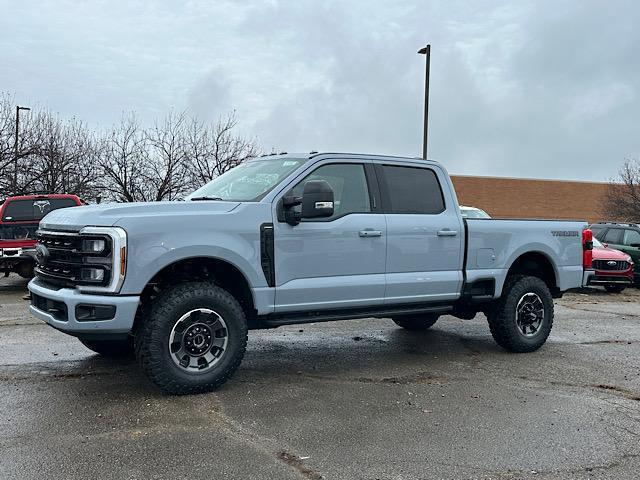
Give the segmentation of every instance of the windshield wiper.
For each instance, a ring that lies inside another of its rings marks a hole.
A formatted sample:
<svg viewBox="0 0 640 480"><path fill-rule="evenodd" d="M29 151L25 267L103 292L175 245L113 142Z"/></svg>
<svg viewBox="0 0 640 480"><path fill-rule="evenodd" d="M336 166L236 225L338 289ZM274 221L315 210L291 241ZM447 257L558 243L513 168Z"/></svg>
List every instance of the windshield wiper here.
<svg viewBox="0 0 640 480"><path fill-rule="evenodd" d="M223 201L224 199L220 197L212 197L206 196L203 196L199 197L195 197L190 199L190 201L204 201L208 200L219 201Z"/></svg>

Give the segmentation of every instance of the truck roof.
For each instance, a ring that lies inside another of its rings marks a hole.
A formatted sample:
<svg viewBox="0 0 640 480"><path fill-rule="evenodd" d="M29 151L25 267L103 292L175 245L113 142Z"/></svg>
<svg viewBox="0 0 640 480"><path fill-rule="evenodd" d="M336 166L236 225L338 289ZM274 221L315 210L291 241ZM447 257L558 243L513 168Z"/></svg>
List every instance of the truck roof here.
<svg viewBox="0 0 640 480"><path fill-rule="evenodd" d="M408 160L413 161L423 161L432 164L439 163L433 160L425 160L420 157L407 157L386 155L344 152L322 152L313 151L306 153L291 153L285 152L265 154L255 158L256 159L279 159L284 158L307 159L311 159L319 157L328 158L353 158L374 159L378 159L386 161L395 162L393 161L403 162Z"/></svg>

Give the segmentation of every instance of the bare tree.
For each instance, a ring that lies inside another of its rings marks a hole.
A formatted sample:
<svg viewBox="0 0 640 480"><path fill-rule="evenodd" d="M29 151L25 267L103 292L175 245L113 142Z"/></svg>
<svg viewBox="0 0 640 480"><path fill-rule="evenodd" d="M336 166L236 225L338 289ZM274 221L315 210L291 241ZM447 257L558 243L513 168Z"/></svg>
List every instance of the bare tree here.
<svg viewBox="0 0 640 480"><path fill-rule="evenodd" d="M237 125L235 112L225 117L221 117L214 125L205 125L196 118L192 118L186 130L186 137L187 161L190 172L192 189L198 188L209 181L250 158L259 155L260 151L255 142L234 134L234 130Z"/></svg>
<svg viewBox="0 0 640 480"><path fill-rule="evenodd" d="M259 153L256 143L236 134L237 120L234 112L211 124L207 124L182 112L172 112L149 129L143 129L134 113L123 115L119 123L100 136L89 130L84 123L73 118L66 120L48 111L36 108L20 119L20 126L17 163L14 146L15 136L15 100L7 94L0 94L0 196L28 193L74 193L88 200L98 197L121 202L174 200L179 199L221 174Z"/></svg>
<svg viewBox="0 0 640 480"><path fill-rule="evenodd" d="M49 112L41 111L36 114L36 121L34 127L38 133L38 141L34 153L30 156L29 171L24 173L24 177L29 179L25 183L28 190L33 193L72 193L84 198L90 198L95 195L98 172L95 166L98 156L98 143L93 135L83 123L73 118L66 121Z"/></svg>
<svg viewBox="0 0 640 480"><path fill-rule="evenodd" d="M26 193L32 178L30 168L33 157L36 153L39 140L39 132L35 125L33 112L21 116L18 135L18 153L16 158L15 149L16 133L15 129L16 117L16 108L14 98L8 94L0 94L0 195L10 195Z"/></svg>
<svg viewBox="0 0 640 480"><path fill-rule="evenodd" d="M101 197L119 202L147 201L156 198L150 192L146 180L146 171L150 167L150 163L146 133L140 128L138 120L134 112L122 116L120 123L112 128L102 140L98 164L101 175L100 186L102 190Z"/></svg>
<svg viewBox="0 0 640 480"><path fill-rule="evenodd" d="M156 122L153 128L148 132L147 137L152 165L145 173L145 178L155 195L155 201L180 199L190 191L188 170L186 161L185 128L187 117L184 112L177 114L171 111L162 122Z"/></svg>
<svg viewBox="0 0 640 480"><path fill-rule="evenodd" d="M611 182L608 188L606 196L603 214L609 219L640 223L640 163L637 161L627 160L620 169L618 177L615 182Z"/></svg>

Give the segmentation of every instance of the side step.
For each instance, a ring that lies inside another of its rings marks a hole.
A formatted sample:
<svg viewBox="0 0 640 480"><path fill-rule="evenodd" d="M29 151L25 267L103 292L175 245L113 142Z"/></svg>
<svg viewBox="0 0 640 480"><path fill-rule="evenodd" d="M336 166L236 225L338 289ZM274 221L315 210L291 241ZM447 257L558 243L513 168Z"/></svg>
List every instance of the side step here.
<svg viewBox="0 0 640 480"><path fill-rule="evenodd" d="M453 310L452 305L420 304L409 305L393 307L385 306L378 308L356 309L348 309L301 313L295 312L273 316L267 316L259 318L259 322L263 327L270 328L275 328L280 326L289 325L343 320L358 319L371 317L378 318L391 317L397 315L428 313L445 313Z"/></svg>

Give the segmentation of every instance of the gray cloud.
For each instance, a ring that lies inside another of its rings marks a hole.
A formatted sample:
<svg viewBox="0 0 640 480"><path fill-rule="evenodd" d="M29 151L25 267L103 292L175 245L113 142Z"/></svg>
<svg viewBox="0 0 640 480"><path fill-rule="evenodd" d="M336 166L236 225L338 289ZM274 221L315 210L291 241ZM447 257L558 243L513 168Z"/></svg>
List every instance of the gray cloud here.
<svg viewBox="0 0 640 480"><path fill-rule="evenodd" d="M172 108L187 108L204 118L215 118L235 108L244 134L256 136L264 147L298 151L317 149L419 155L421 147L423 59L414 52L427 41L433 44L431 98L430 157L440 160L454 173L603 180L613 176L625 157L640 156L640 66L636 51L640 43L640 5L633 1L439 2L311 2L230 2L134 3L39 3L37 7L1 0L0 88L15 92L20 101L44 103L61 114L78 116L93 124L111 124L123 110L135 109L146 122Z"/></svg>

